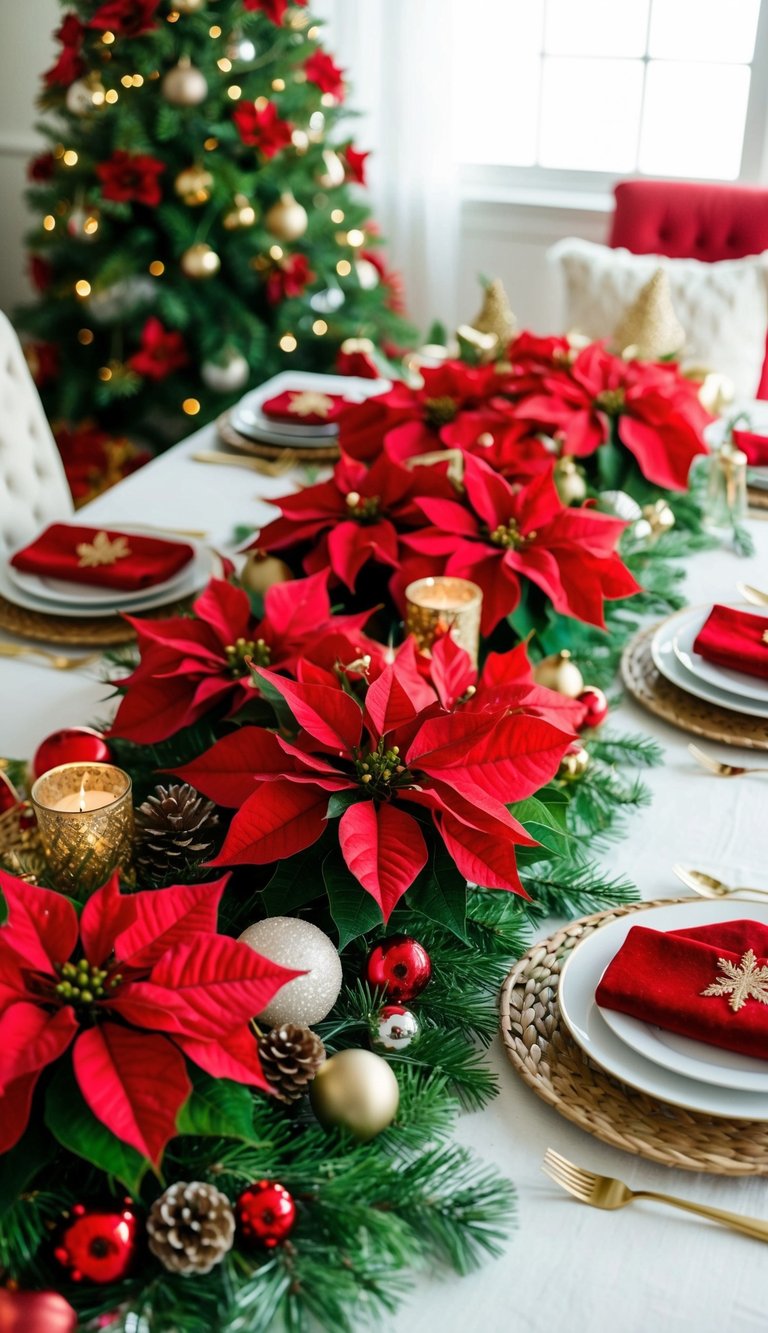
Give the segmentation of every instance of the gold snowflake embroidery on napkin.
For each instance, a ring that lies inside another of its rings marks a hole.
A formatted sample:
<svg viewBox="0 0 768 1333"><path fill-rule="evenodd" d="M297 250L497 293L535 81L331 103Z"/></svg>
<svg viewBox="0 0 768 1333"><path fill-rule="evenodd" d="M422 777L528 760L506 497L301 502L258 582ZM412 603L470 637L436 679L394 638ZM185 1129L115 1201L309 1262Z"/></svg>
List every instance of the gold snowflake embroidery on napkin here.
<svg viewBox="0 0 768 1333"><path fill-rule="evenodd" d="M126 538L122 536L111 539L105 531L99 531L94 538L92 543L85 542L79 543L76 547L76 552L79 558L78 566L82 568L96 568L102 566L109 566L130 555L131 551Z"/></svg>
<svg viewBox="0 0 768 1333"><path fill-rule="evenodd" d="M290 413L301 417L315 415L326 417L333 406L333 399L320 392L310 390L295 394L290 403L288 409Z"/></svg>
<svg viewBox="0 0 768 1333"><path fill-rule="evenodd" d="M718 958L718 965L725 975L720 976L701 993L704 996L730 996L729 1003L732 1010L738 1012L750 998L768 1005L768 966L757 967L757 957L750 948L742 957L738 967L726 958Z"/></svg>

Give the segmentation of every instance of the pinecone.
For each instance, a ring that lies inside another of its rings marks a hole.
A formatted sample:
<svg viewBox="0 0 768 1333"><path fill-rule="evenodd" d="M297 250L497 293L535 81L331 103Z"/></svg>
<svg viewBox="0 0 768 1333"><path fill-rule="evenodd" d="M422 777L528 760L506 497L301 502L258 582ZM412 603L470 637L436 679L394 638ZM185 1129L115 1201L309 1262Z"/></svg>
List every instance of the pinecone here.
<svg viewBox="0 0 768 1333"><path fill-rule="evenodd" d="M235 1232L235 1216L228 1198L212 1185L201 1182L177 1182L169 1187L153 1203L146 1221L149 1248L167 1270L185 1275L209 1273L222 1260L233 1244Z"/></svg>
<svg viewBox="0 0 768 1333"><path fill-rule="evenodd" d="M308 1028L297 1024L286 1023L272 1029L264 1036L259 1039L259 1054L263 1072L278 1099L286 1104L296 1101L308 1090L309 1084L326 1058L325 1048L320 1038Z"/></svg>
<svg viewBox="0 0 768 1333"><path fill-rule="evenodd" d="M168 881L188 867L205 861L217 850L219 818L215 805L188 784L173 784L167 787L160 784L135 812L136 829L134 847L134 864L141 878L156 881Z"/></svg>

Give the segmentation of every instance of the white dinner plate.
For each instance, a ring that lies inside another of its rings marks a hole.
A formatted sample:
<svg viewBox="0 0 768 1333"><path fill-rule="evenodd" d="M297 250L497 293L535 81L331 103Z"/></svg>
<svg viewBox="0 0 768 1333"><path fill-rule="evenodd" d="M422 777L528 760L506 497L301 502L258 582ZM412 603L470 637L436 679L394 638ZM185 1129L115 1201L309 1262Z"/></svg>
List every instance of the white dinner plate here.
<svg viewBox="0 0 768 1333"><path fill-rule="evenodd" d="M757 700L768 704L768 679L762 683L759 678L720 666L707 660L694 651L694 642L712 608L691 608L689 617L680 619L680 626L673 640L673 649L678 659L687 671L698 678L745 700ZM752 615L765 615L767 610L740 604L731 608ZM768 649L765 657L768 663Z"/></svg>
<svg viewBox="0 0 768 1333"><path fill-rule="evenodd" d="M142 597L125 606L119 600L95 606L87 603L52 603L17 586L9 577L7 563L0 561L0 594L14 604L36 612L72 618L102 618L124 610L131 614L161 606L190 596L202 588L211 576L214 554L208 547L189 542L196 547L196 556L185 569L183 578L168 591L164 588L146 590Z"/></svg>
<svg viewBox="0 0 768 1333"><path fill-rule="evenodd" d="M658 1027L615 1010L602 1009L601 1014L608 1027L628 1046L655 1063L690 1078L728 1088L768 1094L768 1065L766 1061L705 1044Z"/></svg>
<svg viewBox="0 0 768 1333"><path fill-rule="evenodd" d="M626 915L595 931L574 948L561 971L558 998L563 1021L576 1042L597 1065L629 1086L665 1102L690 1110L721 1117L746 1118L763 1122L768 1121L768 1094L727 1087L678 1073L645 1057L613 1032L595 1001L595 990L603 973L634 924L667 931L738 919L744 916L746 904L693 900L682 903L665 905ZM768 903L749 903L749 917L768 925ZM713 1058L711 1066L720 1071L724 1067Z"/></svg>
<svg viewBox="0 0 768 1333"><path fill-rule="evenodd" d="M285 391L302 390L342 394L350 401L361 402L388 390L392 386L388 380L372 380L355 377L324 375L311 372L282 372L244 396L232 410L231 423L240 434L257 441L299 447L324 447L339 434L336 423L318 426L303 426L271 421L260 410L262 402Z"/></svg>
<svg viewBox="0 0 768 1333"><path fill-rule="evenodd" d="M131 591L111 590L105 587L49 577L44 577L16 569L9 561L7 573L18 588L29 593L37 599L54 604L83 605L105 608L119 607L126 610L146 598L148 593L164 593L170 601L177 588L184 582L194 560L194 555L187 564L170 578L146 588Z"/></svg>
<svg viewBox="0 0 768 1333"><path fill-rule="evenodd" d="M674 644L681 620L690 614L690 607L661 623L651 641L651 651L654 664L662 675L673 684L689 694L732 711L755 717L768 717L768 701L741 698L696 676L685 667L676 655Z"/></svg>

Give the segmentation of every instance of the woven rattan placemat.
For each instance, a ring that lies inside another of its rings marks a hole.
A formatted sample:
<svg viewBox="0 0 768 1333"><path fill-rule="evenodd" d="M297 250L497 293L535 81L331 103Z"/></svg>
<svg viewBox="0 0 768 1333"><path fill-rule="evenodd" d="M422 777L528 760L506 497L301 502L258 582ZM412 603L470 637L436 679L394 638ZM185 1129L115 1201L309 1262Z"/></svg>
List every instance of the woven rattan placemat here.
<svg viewBox="0 0 768 1333"><path fill-rule="evenodd" d="M557 996L561 967L572 949L590 933L624 915L668 903L672 900L638 903L575 920L529 950L513 967L502 986L500 1006L501 1034L507 1056L520 1077L543 1100L571 1122L610 1145L671 1167L731 1176L768 1175L768 1123L712 1117L673 1106L629 1088L593 1064L570 1035L561 1018Z"/></svg>
<svg viewBox="0 0 768 1333"><path fill-rule="evenodd" d="M757 750L768 750L768 720L728 710L694 697L665 679L657 670L651 655L651 641L659 625L655 625L640 632L631 639L623 651L621 662L621 673L624 684L635 699L650 711L686 731L713 740Z"/></svg>
<svg viewBox="0 0 768 1333"><path fill-rule="evenodd" d="M56 645L107 647L130 643L135 637L135 633L130 625L119 616L111 616L88 618L65 617L31 610L17 605L0 596L0 628L24 638Z"/></svg>
<svg viewBox="0 0 768 1333"><path fill-rule="evenodd" d="M768 490L748 487L748 504L750 508L761 510L768 510Z"/></svg>
<svg viewBox="0 0 768 1333"><path fill-rule="evenodd" d="M253 440L239 433L231 423L231 414L228 410L217 419L217 431L220 438L224 443L240 451L271 461L280 461L289 453L293 462L323 464L337 461L340 455L337 443L326 446L308 447L304 448L291 445L279 445Z"/></svg>

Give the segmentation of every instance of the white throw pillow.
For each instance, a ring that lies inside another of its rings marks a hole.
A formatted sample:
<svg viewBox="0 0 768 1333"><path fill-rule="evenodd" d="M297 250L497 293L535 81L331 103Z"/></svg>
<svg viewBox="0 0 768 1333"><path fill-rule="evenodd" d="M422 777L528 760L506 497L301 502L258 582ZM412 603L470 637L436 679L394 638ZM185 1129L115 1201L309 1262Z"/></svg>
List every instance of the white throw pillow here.
<svg viewBox="0 0 768 1333"><path fill-rule="evenodd" d="M675 312L687 335L682 364L702 366L729 376L733 381L739 398L755 398L765 355L768 326L768 252L742 259L713 262L634 254L623 248L615 249L576 238L566 238L551 248L547 257L561 275L565 296L564 329L578 331L594 339L610 337L624 313L659 266L667 272Z"/></svg>

